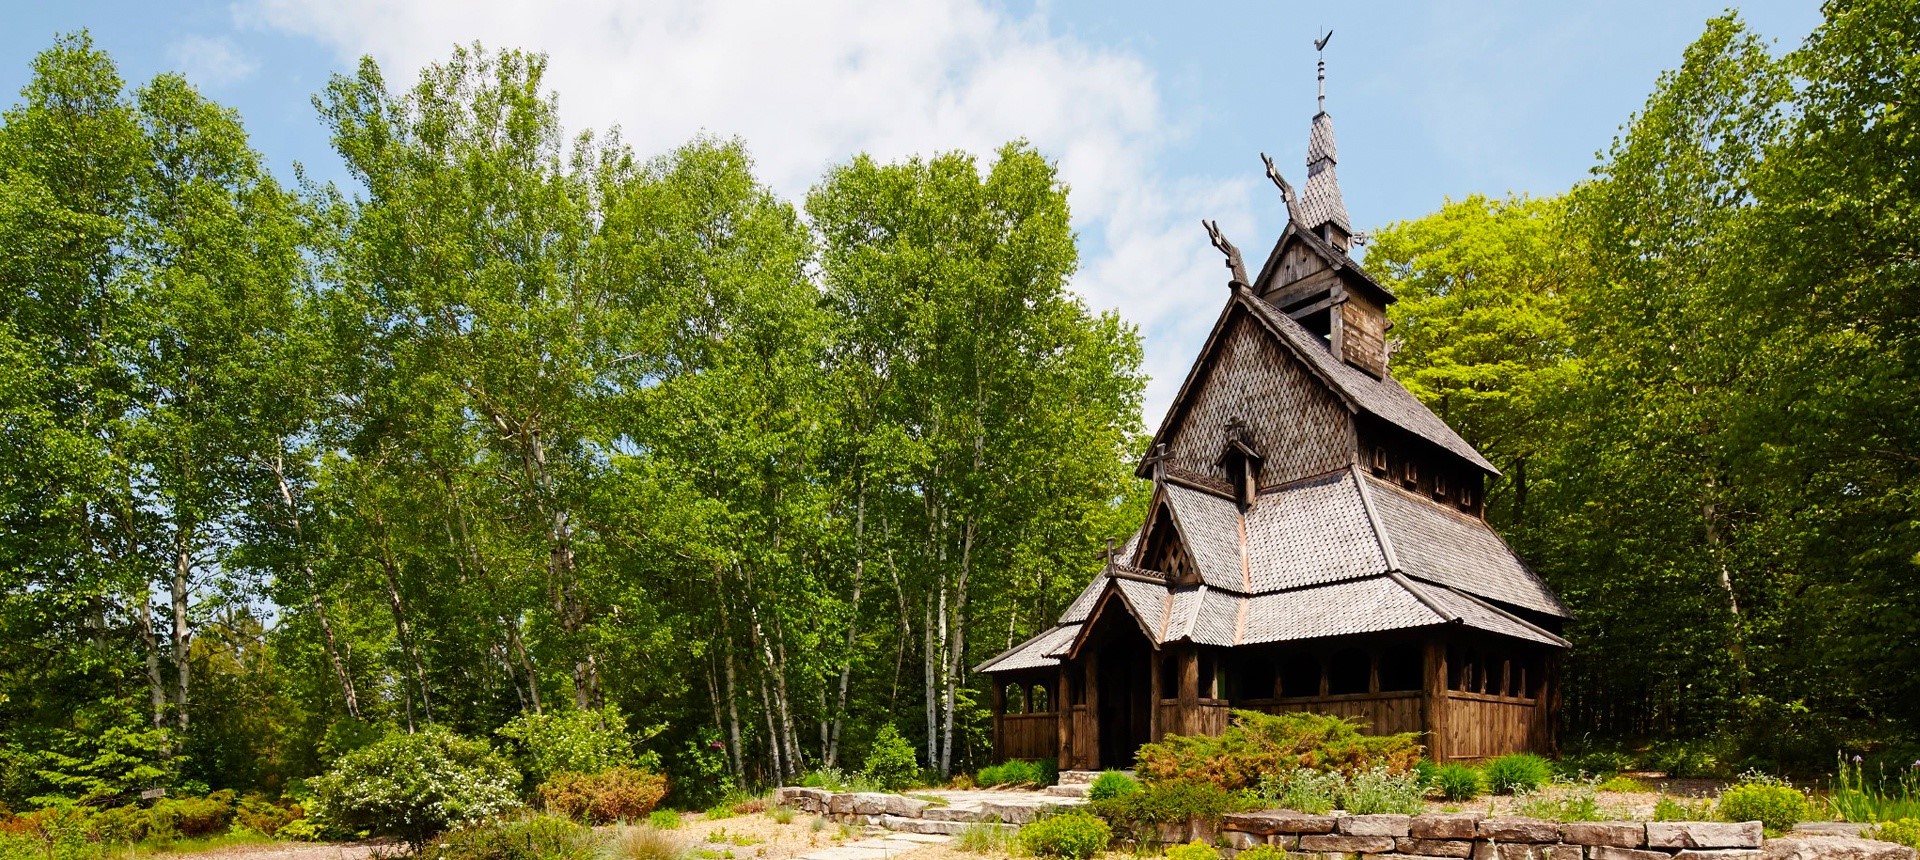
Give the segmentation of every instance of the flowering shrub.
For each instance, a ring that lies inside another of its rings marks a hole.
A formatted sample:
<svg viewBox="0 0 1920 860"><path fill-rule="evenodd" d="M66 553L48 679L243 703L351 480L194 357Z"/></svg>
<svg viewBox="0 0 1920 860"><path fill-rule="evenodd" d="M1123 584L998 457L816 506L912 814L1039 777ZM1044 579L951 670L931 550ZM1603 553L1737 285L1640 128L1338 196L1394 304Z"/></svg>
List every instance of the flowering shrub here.
<svg viewBox="0 0 1920 860"><path fill-rule="evenodd" d="M435 835L456 825L488 819L520 806L515 790L520 778L515 768L483 741L463 738L442 727L431 726L416 734L392 734L373 744L342 756L328 773L311 781L314 814L324 823L344 830L398 836L418 848Z"/></svg>
<svg viewBox="0 0 1920 860"><path fill-rule="evenodd" d="M540 714L522 713L498 730L497 734L509 741L516 764L529 782L537 785L562 772L593 774L616 767L640 766L648 770L659 771L658 761L644 762L635 755L633 739L626 730L625 718L614 705L597 710L571 710Z"/></svg>

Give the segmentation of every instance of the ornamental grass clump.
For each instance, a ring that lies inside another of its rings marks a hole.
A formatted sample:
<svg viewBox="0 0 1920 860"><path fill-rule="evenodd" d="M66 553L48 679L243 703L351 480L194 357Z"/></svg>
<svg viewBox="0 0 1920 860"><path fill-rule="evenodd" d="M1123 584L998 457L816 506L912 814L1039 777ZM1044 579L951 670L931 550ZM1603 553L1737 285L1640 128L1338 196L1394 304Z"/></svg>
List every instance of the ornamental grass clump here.
<svg viewBox="0 0 1920 860"><path fill-rule="evenodd" d="M1486 782L1491 791L1497 794L1514 794L1534 791L1547 784L1552 778L1552 766L1545 758L1529 753L1519 753L1502 756L1489 761L1485 767Z"/></svg>
<svg viewBox="0 0 1920 860"><path fill-rule="evenodd" d="M1057 777L1057 766L1041 761L1014 759L1003 763L986 767L979 771L974 781L980 786L1013 786L1020 785L1039 786L1052 785Z"/></svg>
<svg viewBox="0 0 1920 860"><path fill-rule="evenodd" d="M1124 773L1116 771L1105 771L1096 777L1089 786L1086 796L1091 801L1103 800L1140 791L1139 782Z"/></svg>
<svg viewBox="0 0 1920 860"><path fill-rule="evenodd" d="M1413 770L1423 751L1414 732L1379 736L1361 734L1359 724L1341 718L1309 713L1268 714L1236 709L1229 725L1219 736L1173 736L1140 747L1135 772L1146 782L1177 780L1209 781L1231 791L1256 788L1266 776L1302 769L1336 771L1349 776L1381 768L1397 774Z"/></svg>
<svg viewBox="0 0 1920 860"><path fill-rule="evenodd" d="M1433 779L1433 784L1440 795L1445 800L1457 802L1473 800L1483 794L1483 785L1481 773L1471 766L1456 762L1442 765L1436 770Z"/></svg>
<svg viewBox="0 0 1920 860"><path fill-rule="evenodd" d="M1032 855L1070 860L1086 860L1103 851L1111 841L1112 833L1108 823L1100 818L1083 812L1075 811L1039 819L1023 827L1018 836L1019 846Z"/></svg>

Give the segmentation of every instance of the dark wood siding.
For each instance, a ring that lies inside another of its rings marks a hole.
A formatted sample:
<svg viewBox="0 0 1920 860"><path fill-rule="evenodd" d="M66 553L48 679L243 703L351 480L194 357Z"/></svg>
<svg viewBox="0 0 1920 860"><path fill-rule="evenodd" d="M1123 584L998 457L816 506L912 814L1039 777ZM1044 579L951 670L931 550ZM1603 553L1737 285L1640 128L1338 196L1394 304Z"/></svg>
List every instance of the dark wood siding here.
<svg viewBox="0 0 1920 860"><path fill-rule="evenodd" d="M1259 481L1263 488L1345 467L1356 450L1352 415L1331 391L1273 341L1271 334L1243 316L1229 325L1215 359L1168 440L1170 465L1226 484L1230 478L1215 464L1224 449L1228 423L1241 418L1253 437L1254 446L1265 458Z"/></svg>

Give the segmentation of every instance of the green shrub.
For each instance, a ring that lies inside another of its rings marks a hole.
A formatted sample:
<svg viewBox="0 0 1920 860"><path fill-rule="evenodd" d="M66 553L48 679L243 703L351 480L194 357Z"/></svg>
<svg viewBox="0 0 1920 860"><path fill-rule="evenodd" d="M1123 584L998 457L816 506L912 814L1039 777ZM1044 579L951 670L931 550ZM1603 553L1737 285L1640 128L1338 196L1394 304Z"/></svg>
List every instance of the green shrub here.
<svg viewBox="0 0 1920 860"><path fill-rule="evenodd" d="M1166 860L1219 860L1220 856L1218 850L1213 846L1203 841L1195 840L1186 844L1168 846L1164 852Z"/></svg>
<svg viewBox="0 0 1920 860"><path fill-rule="evenodd" d="M232 792L218 792L203 798L184 797L160 799L148 811L149 818L148 837L161 839L184 838L202 838L224 833L233 822Z"/></svg>
<svg viewBox="0 0 1920 860"><path fill-rule="evenodd" d="M597 841L590 830L565 819L544 815L496 819L455 828L436 837L419 852L420 860L592 860L597 854Z"/></svg>
<svg viewBox="0 0 1920 860"><path fill-rule="evenodd" d="M536 794L543 808L567 818L592 824L607 824L619 821L631 821L647 816L667 793L667 780L663 775L623 766L592 774L568 772L556 773L538 787Z"/></svg>
<svg viewBox="0 0 1920 860"><path fill-rule="evenodd" d="M1883 822L1864 832L1866 838L1905 845L1911 848L1920 849L1920 819L1904 818L1899 820Z"/></svg>
<svg viewBox="0 0 1920 860"><path fill-rule="evenodd" d="M1719 797L1717 807L1718 818L1732 822L1760 821L1766 831L1772 834L1785 833L1807 817L1810 805L1804 794L1788 785L1762 782L1750 782L1729 787Z"/></svg>
<svg viewBox="0 0 1920 860"><path fill-rule="evenodd" d="M243 827L270 837L277 837L279 829L292 822L306 817L305 809L296 804L277 804L256 793L243 797L234 808L234 823L236 827Z"/></svg>
<svg viewBox="0 0 1920 860"><path fill-rule="evenodd" d="M1019 845L1029 853L1041 857L1064 858L1068 860L1086 860L1103 851L1111 841L1112 833L1106 821L1087 813L1075 811L1040 819L1025 826L1019 831Z"/></svg>
<svg viewBox="0 0 1920 860"><path fill-rule="evenodd" d="M976 784L983 786L1022 785L1051 786L1057 777L1057 767L1045 761L1016 759L984 768L976 775Z"/></svg>
<svg viewBox="0 0 1920 860"><path fill-rule="evenodd" d="M617 767L639 766L652 771L660 770L657 755L646 761L635 755L633 739L626 729L625 719L616 706L608 705L602 709L554 711L540 714L522 713L497 731L498 735L508 740L514 762L530 785L538 785L563 772L593 774Z"/></svg>
<svg viewBox="0 0 1920 860"><path fill-rule="evenodd" d="M915 748L890 724L884 724L878 731L868 753L862 774L870 781L887 791L896 791L914 784L919 778L919 767Z"/></svg>
<svg viewBox="0 0 1920 860"><path fill-rule="evenodd" d="M673 810L657 809L648 814L647 821L648 826L662 830L673 830L679 828L682 822L681 816Z"/></svg>
<svg viewBox="0 0 1920 860"><path fill-rule="evenodd" d="M1437 769L1433 783L1443 799L1457 802L1475 799L1483 793L1481 773L1470 766L1456 762L1443 765Z"/></svg>
<svg viewBox="0 0 1920 860"><path fill-rule="evenodd" d="M1159 825L1184 824L1195 818L1217 824L1223 815L1262 807L1266 805L1256 794L1230 792L1211 782L1179 780L1144 783L1139 791L1092 802L1087 808L1139 844L1157 840Z"/></svg>
<svg viewBox="0 0 1920 860"><path fill-rule="evenodd" d="M1350 775L1381 767L1397 773L1413 770L1423 751L1414 733L1379 736L1362 735L1357 724L1340 718L1308 713L1267 714L1237 709L1227 730L1217 736L1173 736L1142 746L1138 753L1136 771L1144 781L1206 780L1232 791L1256 787L1264 777L1297 769L1334 770Z"/></svg>
<svg viewBox="0 0 1920 860"><path fill-rule="evenodd" d="M736 815L731 801L723 800L706 809L703 815L708 820L721 820L731 818Z"/></svg>
<svg viewBox="0 0 1920 860"><path fill-rule="evenodd" d="M1650 769L1663 772L1674 778L1697 778L1723 775L1726 769L1722 766L1721 758L1713 752L1708 742L1663 742L1652 747L1646 755L1645 762Z"/></svg>
<svg viewBox="0 0 1920 860"><path fill-rule="evenodd" d="M90 839L107 844L128 844L140 842L147 837L151 820L147 810L133 805L102 809L92 817L88 824Z"/></svg>
<svg viewBox="0 0 1920 860"><path fill-rule="evenodd" d="M1268 776L1261 781L1258 794L1278 807L1316 815L1325 814L1338 806L1346 786L1346 779L1338 773L1317 771L1305 768L1297 768L1289 772Z"/></svg>
<svg viewBox="0 0 1920 860"><path fill-rule="evenodd" d="M1105 771L1096 777L1089 786L1086 796L1090 800L1102 800L1136 792L1140 790L1139 782L1126 774L1118 771Z"/></svg>
<svg viewBox="0 0 1920 860"><path fill-rule="evenodd" d="M1260 843L1250 848L1242 850L1237 854L1235 860L1288 860L1289 856L1287 851L1283 847L1268 843Z"/></svg>
<svg viewBox="0 0 1920 860"><path fill-rule="evenodd" d="M482 741L463 738L442 727L431 726L416 734L392 734L371 745L342 756L328 773L310 781L315 815L325 824L348 830L400 837L418 848L434 835L460 824L485 820L520 806L515 790L520 777L511 764Z"/></svg>
<svg viewBox="0 0 1920 860"><path fill-rule="evenodd" d="M1527 753L1518 753L1499 757L1491 760L1485 765L1485 775L1488 788L1496 794L1511 794L1536 790L1547 783L1552 778L1552 768L1549 762L1540 756Z"/></svg>
<svg viewBox="0 0 1920 860"><path fill-rule="evenodd" d="M1424 811L1424 791L1417 775L1411 771L1395 773L1384 767L1378 767L1354 775L1348 781L1341 798L1343 810L1355 815L1378 814L1417 814Z"/></svg>
<svg viewBox="0 0 1920 860"><path fill-rule="evenodd" d="M1604 780L1622 772L1633 769L1635 762L1633 757L1623 752L1607 750L1590 750L1579 754L1566 756L1555 763L1556 769L1564 776L1571 778L1581 778L1590 777Z"/></svg>

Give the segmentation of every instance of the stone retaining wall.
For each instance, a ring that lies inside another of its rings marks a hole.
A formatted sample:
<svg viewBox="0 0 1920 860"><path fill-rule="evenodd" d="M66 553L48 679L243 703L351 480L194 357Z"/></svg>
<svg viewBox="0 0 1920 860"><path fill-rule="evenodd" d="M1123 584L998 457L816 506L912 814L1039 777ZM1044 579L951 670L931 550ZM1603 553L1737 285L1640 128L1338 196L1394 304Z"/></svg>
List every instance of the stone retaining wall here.
<svg viewBox="0 0 1920 860"><path fill-rule="evenodd" d="M1917 860L1913 848L1847 837L1764 838L1761 823L1647 822L1630 821L1565 823L1528 818L1494 818L1474 813L1417 815L1310 815L1284 810L1225 815L1218 834L1228 853L1236 853L1263 843L1282 847L1294 854L1318 855L1321 860L1817 860Z"/></svg>

